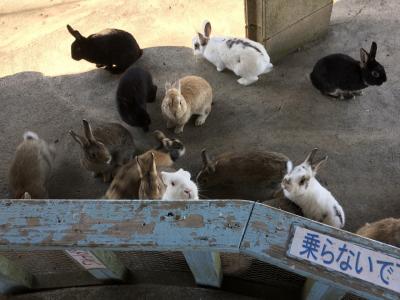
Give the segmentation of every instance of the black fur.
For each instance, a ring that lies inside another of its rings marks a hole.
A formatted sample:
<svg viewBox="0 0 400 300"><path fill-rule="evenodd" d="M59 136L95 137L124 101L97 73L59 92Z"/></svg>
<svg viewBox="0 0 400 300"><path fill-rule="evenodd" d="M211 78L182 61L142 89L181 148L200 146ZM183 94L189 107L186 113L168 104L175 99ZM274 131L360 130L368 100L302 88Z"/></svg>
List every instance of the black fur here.
<svg viewBox="0 0 400 300"><path fill-rule="evenodd" d="M88 36L87 38L83 37L77 30L73 30L69 25L67 27L70 33L75 37L75 41L71 44L71 55L74 60L79 60L84 59L90 62L95 63L97 67L102 67L114 74L122 73L124 71L142 56L143 53L134 37L129 33L125 31L117 29L112 29Z"/></svg>
<svg viewBox="0 0 400 300"><path fill-rule="evenodd" d="M334 206L335 213L336 215L339 219L342 225L344 224L343 217L340 213L337 207L338 206Z"/></svg>
<svg viewBox="0 0 400 300"><path fill-rule="evenodd" d="M227 47L230 48L235 44L242 44L243 46L243 48L248 47L255 49L257 52L261 53L261 51L256 47L248 42L245 41L240 39L228 39L226 42Z"/></svg>
<svg viewBox="0 0 400 300"><path fill-rule="evenodd" d="M150 73L138 67L130 67L121 78L118 86L116 98L119 113L124 122L132 126L141 127L144 131L148 131L151 120L146 108L146 102L154 102L156 97L157 87L153 84L152 77Z"/></svg>
<svg viewBox="0 0 400 300"><path fill-rule="evenodd" d="M370 85L380 85L387 80L384 68L375 60L376 48L376 43L373 43L371 47L371 52L369 55L365 50L367 60L363 64L360 62L344 54L335 54L329 55L319 60L314 67L310 77L313 85L323 94L336 97L352 98L354 96L359 94L358 92ZM333 94L339 90L337 95Z"/></svg>

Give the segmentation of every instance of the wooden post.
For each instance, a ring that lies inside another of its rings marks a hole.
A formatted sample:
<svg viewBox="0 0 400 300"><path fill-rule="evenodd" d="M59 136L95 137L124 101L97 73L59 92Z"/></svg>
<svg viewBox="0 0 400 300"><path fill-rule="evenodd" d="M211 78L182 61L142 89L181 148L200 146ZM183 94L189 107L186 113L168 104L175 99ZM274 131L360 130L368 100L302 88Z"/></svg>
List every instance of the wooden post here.
<svg viewBox="0 0 400 300"><path fill-rule="evenodd" d="M191 270L196 282L196 284L200 285L216 287L220 287L222 282L223 274L222 272L220 256L218 252L192 251L185 251L183 253L187 262L189 267Z"/></svg>
<svg viewBox="0 0 400 300"><path fill-rule="evenodd" d="M91 251L77 250L66 250L66 253L74 260L86 270L96 278L100 280L124 280L124 279L128 272L128 270L120 261L112 251L95 250Z"/></svg>
<svg viewBox="0 0 400 300"><path fill-rule="evenodd" d="M34 281L34 276L24 270L20 267L11 262L10 260L0 255L0 293L4 294L23 291L32 288Z"/></svg>
<svg viewBox="0 0 400 300"><path fill-rule="evenodd" d="M318 281L308 278L305 283L303 289L302 296L302 300L340 300L345 296L346 292L345 290L339 289L326 284L320 281Z"/></svg>

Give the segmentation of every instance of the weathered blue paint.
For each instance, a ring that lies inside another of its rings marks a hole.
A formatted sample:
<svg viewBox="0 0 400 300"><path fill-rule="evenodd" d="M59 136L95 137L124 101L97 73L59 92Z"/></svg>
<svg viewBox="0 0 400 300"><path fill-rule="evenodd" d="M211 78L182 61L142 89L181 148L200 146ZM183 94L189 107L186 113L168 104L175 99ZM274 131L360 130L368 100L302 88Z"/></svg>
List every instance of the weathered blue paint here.
<svg viewBox="0 0 400 300"><path fill-rule="evenodd" d="M400 249L361 237L348 232L319 223L257 203L254 208L240 248L242 252L287 270L294 272L303 276L312 278L321 282L359 295L366 298L373 298L380 299L384 298L391 299L398 299L399 295L389 290L382 288L361 280L306 262L288 257L286 254L292 233L291 230L296 226L302 226L361 246L383 252L394 257L400 258Z"/></svg>
<svg viewBox="0 0 400 300"><path fill-rule="evenodd" d="M192 272L196 282L199 285L209 286L216 287L220 287L222 282L223 274L222 272L220 256L218 252L194 251L185 251L183 253L185 257L187 263Z"/></svg>
<svg viewBox="0 0 400 300"><path fill-rule="evenodd" d="M338 300L342 299L345 295L346 291L333 287L319 281L316 281L308 278L303 288L302 300Z"/></svg>
<svg viewBox="0 0 400 300"><path fill-rule="evenodd" d="M247 254L285 269L370 299L398 299L399 295L389 290L323 267L289 257L286 254L292 228L296 225L311 229L361 246L379 251L396 258L400 258L400 249L374 241L257 203L237 200L168 201L122 200L117 201L105 200L58 200L54 201L40 200L0 200L0 249L17 248L23 249L32 248L42 249L69 248L96 248L104 250L133 250L182 251L239 252Z"/></svg>

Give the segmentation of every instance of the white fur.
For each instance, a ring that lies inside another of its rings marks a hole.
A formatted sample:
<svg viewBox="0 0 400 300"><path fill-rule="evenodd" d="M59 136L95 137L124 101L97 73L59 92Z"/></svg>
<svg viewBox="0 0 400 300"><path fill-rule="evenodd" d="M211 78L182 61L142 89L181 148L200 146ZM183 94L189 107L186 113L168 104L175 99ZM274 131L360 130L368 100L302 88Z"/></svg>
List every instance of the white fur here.
<svg viewBox="0 0 400 300"><path fill-rule="evenodd" d="M213 37L209 38L208 42L205 46L201 46L200 38L197 34L192 40L194 52L195 55L201 55L217 67L218 72L226 68L232 70L236 75L242 77L237 81L243 85L249 85L257 81L259 75L267 73L272 70L273 66L270 61L270 58L266 50L262 44L253 41L245 38L221 37ZM261 51L259 52L251 47L243 47L243 44L233 44L230 49L226 43L229 39L236 39L248 43ZM195 43L199 43L199 49L195 49ZM207 23L205 20L203 27Z"/></svg>
<svg viewBox="0 0 400 300"><path fill-rule="evenodd" d="M163 181L166 186L166 190L161 200L199 200L198 193L198 189L195 183L190 180L191 176L189 172L182 170L184 169L180 169L175 172L161 172L161 177Z"/></svg>
<svg viewBox="0 0 400 300"><path fill-rule="evenodd" d="M25 132L23 135L23 139L26 140L30 139L39 140L39 137L35 132L29 131Z"/></svg>
<svg viewBox="0 0 400 300"><path fill-rule="evenodd" d="M343 209L331 193L319 183L317 179L315 178L316 172L308 162L304 162L293 169L291 168L288 161L288 173L284 178L282 182L282 187L285 197L297 204L302 210L305 217L339 228L343 228L345 221L345 215ZM302 185L299 184L303 178L309 178L308 182ZM337 215L336 209L341 216L343 221L343 223Z"/></svg>

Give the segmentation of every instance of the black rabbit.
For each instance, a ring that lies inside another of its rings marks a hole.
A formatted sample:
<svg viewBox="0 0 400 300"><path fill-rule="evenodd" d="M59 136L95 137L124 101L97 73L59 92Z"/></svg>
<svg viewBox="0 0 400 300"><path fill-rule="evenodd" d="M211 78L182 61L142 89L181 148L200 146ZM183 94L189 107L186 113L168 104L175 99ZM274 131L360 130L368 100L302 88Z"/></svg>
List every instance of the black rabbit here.
<svg viewBox="0 0 400 300"><path fill-rule="evenodd" d="M146 110L146 103L155 101L157 89L157 86L153 84L152 77L150 73L138 67L131 67L123 75L120 80L117 91L117 104L119 113L123 121L132 126L141 127L146 133L149 129L149 125L152 123L150 117Z"/></svg>
<svg viewBox="0 0 400 300"><path fill-rule="evenodd" d="M123 72L131 65L140 58L143 52L140 48L135 39L131 34L125 31L117 29L106 29L98 33L90 35L87 38L82 36L79 31L75 30L69 25L66 26L68 30L75 39L71 46L71 55L74 60L79 60L84 59L90 62L95 63L98 68L102 67L114 74L118 74Z"/></svg>
<svg viewBox="0 0 400 300"><path fill-rule="evenodd" d="M361 94L361 90L372 85L380 85L387 80L384 67L375 60L377 49L377 44L373 41L369 53L361 47L360 52L361 61L358 61L344 54L334 54L324 57L317 62L310 76L312 83L322 94L342 99L350 99Z"/></svg>

